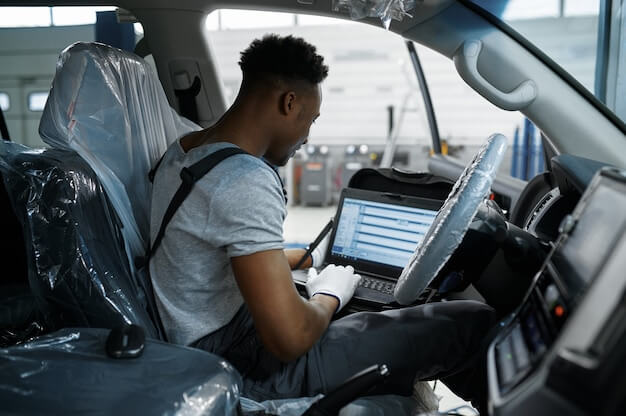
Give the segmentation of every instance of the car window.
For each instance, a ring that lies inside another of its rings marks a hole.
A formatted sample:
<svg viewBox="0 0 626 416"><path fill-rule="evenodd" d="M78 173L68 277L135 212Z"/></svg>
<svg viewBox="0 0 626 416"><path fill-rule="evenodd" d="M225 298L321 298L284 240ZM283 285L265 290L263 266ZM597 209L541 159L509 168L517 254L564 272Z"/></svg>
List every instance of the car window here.
<svg viewBox="0 0 626 416"><path fill-rule="evenodd" d="M290 34L302 37L316 46L330 68L328 77L322 85L323 101L320 117L311 130L309 155L300 155L314 160L311 166L320 167L319 159L329 159L331 183L335 193L347 183L347 171L379 162L391 127L399 139L394 166L419 171L426 171L432 142L422 97L404 39L397 34L375 27L349 21L315 16L249 11L217 10L207 17L207 31L223 82L227 103L232 103L236 96L242 75L237 64L240 52L253 40L267 33ZM437 118L441 138L445 141L444 151L465 161L469 160L489 135L499 131L509 137L512 149L515 130L523 128L524 120L520 112L508 112L495 107L466 85L458 75L450 59L417 44L417 50L425 73ZM502 172L511 173L511 156L502 166Z"/></svg>
<svg viewBox="0 0 626 416"><path fill-rule="evenodd" d="M74 42L81 41L89 42L96 40L95 27L98 12L106 12L113 13L116 7L103 6L99 7L0 7L0 53L2 57L0 68L0 106L5 113L6 123L12 140L33 147L41 147L45 146L38 133L38 127L55 71L57 59L61 51ZM137 23L135 27L137 39L142 36L141 26Z"/></svg>
<svg viewBox="0 0 626 416"><path fill-rule="evenodd" d="M618 6L612 6L613 2L605 0L468 0L488 12L540 50L547 57L564 70L611 110L624 122L626 118L626 104L624 84L626 61L626 53L623 48L626 43L626 15L620 14Z"/></svg>
<svg viewBox="0 0 626 416"><path fill-rule="evenodd" d="M472 0L477 4L500 17L504 22L531 42L572 75L584 86L593 93L594 87L598 31L599 0L522 0L490 1Z"/></svg>

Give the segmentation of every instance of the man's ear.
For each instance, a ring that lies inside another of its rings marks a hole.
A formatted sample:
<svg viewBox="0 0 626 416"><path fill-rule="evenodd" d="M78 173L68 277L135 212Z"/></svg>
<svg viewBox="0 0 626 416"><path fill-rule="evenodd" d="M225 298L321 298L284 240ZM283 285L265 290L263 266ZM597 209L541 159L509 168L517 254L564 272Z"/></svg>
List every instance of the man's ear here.
<svg viewBox="0 0 626 416"><path fill-rule="evenodd" d="M295 109L296 105L296 93L293 91L287 91L282 95L280 108L281 112L285 115L289 115L293 113Z"/></svg>

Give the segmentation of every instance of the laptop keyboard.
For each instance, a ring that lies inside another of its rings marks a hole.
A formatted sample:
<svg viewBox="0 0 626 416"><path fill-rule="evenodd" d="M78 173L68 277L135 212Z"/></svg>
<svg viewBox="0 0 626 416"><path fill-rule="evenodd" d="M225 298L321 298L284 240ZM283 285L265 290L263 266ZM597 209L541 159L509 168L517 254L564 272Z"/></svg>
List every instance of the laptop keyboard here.
<svg viewBox="0 0 626 416"><path fill-rule="evenodd" d="M364 276L362 278L359 283L359 287L362 287L381 292L387 294L392 295L395 287L395 284L378 279Z"/></svg>

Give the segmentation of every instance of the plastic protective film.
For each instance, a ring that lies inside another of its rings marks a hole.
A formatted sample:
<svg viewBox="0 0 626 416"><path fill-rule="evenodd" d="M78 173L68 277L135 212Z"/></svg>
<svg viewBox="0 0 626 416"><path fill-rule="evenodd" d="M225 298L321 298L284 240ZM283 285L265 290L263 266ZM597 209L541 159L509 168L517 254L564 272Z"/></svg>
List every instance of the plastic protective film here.
<svg viewBox="0 0 626 416"><path fill-rule="evenodd" d="M232 366L215 355L201 351L147 339L143 353L139 358L119 360L107 357L104 348L108 331L101 329L64 329L29 343L0 350L0 400L2 413L23 414L182 415L238 415L241 377Z"/></svg>
<svg viewBox="0 0 626 416"><path fill-rule="evenodd" d="M121 220L129 259L144 255L149 231L150 195L150 184L147 178L148 173L167 148L170 143L183 135L200 127L176 114L170 107L164 92L152 68L142 59L135 55L106 45L95 43L75 43L63 51L58 59L56 72L40 123L39 132L44 142L54 148L73 149L86 160L99 177Z"/></svg>
<svg viewBox="0 0 626 416"><path fill-rule="evenodd" d="M132 276L125 251L118 217L91 167L75 151L56 149L31 149L15 143L0 141L0 168L15 213L22 226L28 261L29 285L45 318L45 332L67 326L84 326L109 328L122 324L134 323L143 327L149 336L157 337L156 331L146 311L145 291Z"/></svg>
<svg viewBox="0 0 626 416"><path fill-rule="evenodd" d="M461 243L481 203L488 195L498 167L503 159L506 149L506 139L503 135L495 134L490 137L471 162L466 167L454 186L424 238L422 243L417 249L402 272L395 290L394 295L397 301L402 304L411 304L435 278Z"/></svg>
<svg viewBox="0 0 626 416"><path fill-rule="evenodd" d="M424 409L424 413L430 411L434 408L422 405L414 400L414 398L406 396L385 395L362 397L348 404L341 409L338 416L374 416L397 415L406 415L421 414ZM258 402L242 397L241 400L241 405L244 415L267 415L290 416L300 416L306 412L312 404L320 399L323 395L312 397L304 397L296 399L268 400L269 401Z"/></svg>
<svg viewBox="0 0 626 416"><path fill-rule="evenodd" d="M416 4L416 0L333 0L333 11L349 11L351 19L356 20L368 17L377 17L381 19L384 27L388 30L392 19L400 21L406 16L411 17L408 12L414 8Z"/></svg>

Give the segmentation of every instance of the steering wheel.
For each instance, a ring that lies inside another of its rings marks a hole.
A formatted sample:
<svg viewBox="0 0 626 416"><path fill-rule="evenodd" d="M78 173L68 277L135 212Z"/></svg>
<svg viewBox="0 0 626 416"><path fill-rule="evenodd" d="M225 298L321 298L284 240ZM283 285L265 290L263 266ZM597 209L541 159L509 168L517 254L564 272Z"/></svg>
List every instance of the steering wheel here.
<svg viewBox="0 0 626 416"><path fill-rule="evenodd" d="M500 134L493 134L486 142L466 167L454 186L421 243L418 247L403 270L394 291L394 296L397 302L404 305L413 303L431 283L446 264L461 243L481 203L488 195L498 167L503 159L507 146L505 137Z"/></svg>

